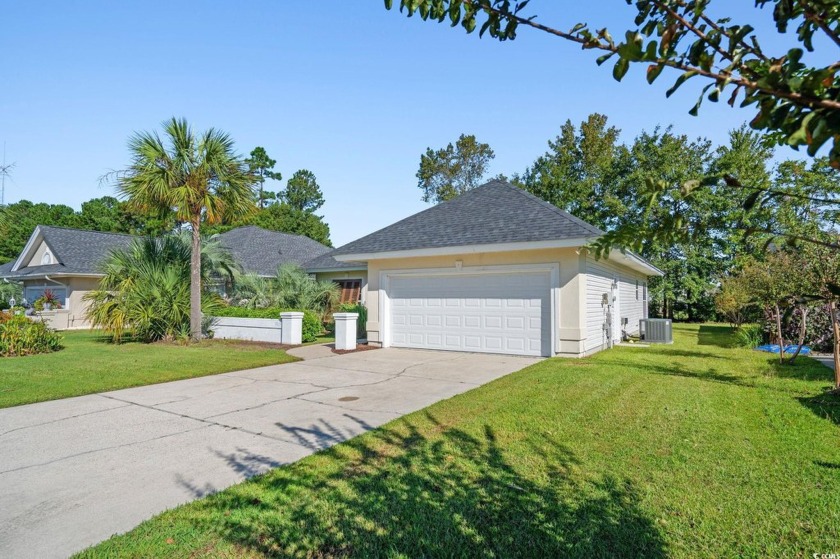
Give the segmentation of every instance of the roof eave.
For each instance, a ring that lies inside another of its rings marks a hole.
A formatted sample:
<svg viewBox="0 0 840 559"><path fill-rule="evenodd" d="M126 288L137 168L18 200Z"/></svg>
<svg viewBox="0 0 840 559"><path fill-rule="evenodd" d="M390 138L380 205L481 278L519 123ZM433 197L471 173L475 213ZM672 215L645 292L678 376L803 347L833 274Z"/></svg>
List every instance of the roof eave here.
<svg viewBox="0 0 840 559"><path fill-rule="evenodd" d="M394 251L388 251L365 253L334 254L335 259L340 262L357 261L366 262L372 260L437 256L516 251L564 248L576 248L585 246L597 238L593 237L587 237L552 240L503 243L464 245L444 247L424 248Z"/></svg>
<svg viewBox="0 0 840 559"><path fill-rule="evenodd" d="M619 249L611 249L609 258L616 262L619 262L623 265L647 275L661 277L665 275L663 271L643 258L629 251L623 251Z"/></svg>
<svg viewBox="0 0 840 559"><path fill-rule="evenodd" d="M39 279L63 277L101 278L104 277L104 274L98 273L54 272L52 273L22 274L0 275L0 279L20 281L32 279Z"/></svg>
<svg viewBox="0 0 840 559"><path fill-rule="evenodd" d="M37 248L37 243L36 239L40 241L43 240L43 234L40 225L37 225L30 236L26 244L16 260L11 270L14 272L19 270L26 258L33 249Z"/></svg>
<svg viewBox="0 0 840 559"><path fill-rule="evenodd" d="M322 273L352 271L366 271L368 266L360 265L359 266L331 267L304 268L307 273Z"/></svg>

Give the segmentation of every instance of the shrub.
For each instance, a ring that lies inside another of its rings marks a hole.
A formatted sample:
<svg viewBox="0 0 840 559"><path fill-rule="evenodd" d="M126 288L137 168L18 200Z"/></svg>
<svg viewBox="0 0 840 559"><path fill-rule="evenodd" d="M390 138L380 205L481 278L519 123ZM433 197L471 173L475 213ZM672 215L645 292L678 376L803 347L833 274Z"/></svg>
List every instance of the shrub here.
<svg viewBox="0 0 840 559"><path fill-rule="evenodd" d="M752 349L762 344L764 340L764 331L761 325L755 324L746 324L736 329L735 336L735 343L737 347Z"/></svg>
<svg viewBox="0 0 840 559"><path fill-rule="evenodd" d="M339 306L339 312L358 313L357 328L357 339L363 339L367 337L366 327L367 315L367 310L365 306L359 303L344 303Z"/></svg>
<svg viewBox="0 0 840 559"><path fill-rule="evenodd" d="M0 357L32 355L57 351L62 348L60 335L40 321L33 321L21 315L14 316L9 313L0 312Z"/></svg>
<svg viewBox="0 0 840 559"><path fill-rule="evenodd" d="M330 280L318 281L309 276L302 268L291 264L286 264L279 267L276 276L272 278L265 278L253 275L244 275L237 278L234 287L233 301L236 306L252 308L286 308L305 309L318 312L323 316L331 310L339 296L339 287Z"/></svg>
<svg viewBox="0 0 840 559"><path fill-rule="evenodd" d="M126 249L114 251L105 263L105 276L100 283L99 289L88 293L84 298L90 302L88 316L93 326L102 328L118 343L127 331L143 342L162 340L188 340L190 321L190 266L191 248L187 238L179 236L167 236L158 239L150 238L136 240ZM227 264L216 253L218 247L211 241L202 244L202 281L206 288L211 275L227 268ZM202 313L211 315L221 302L219 296L206 290L202 297Z"/></svg>
<svg viewBox="0 0 840 559"><path fill-rule="evenodd" d="M323 325L319 316L316 312L309 310L302 310L304 314L302 324L302 341L305 343L316 341L317 337L324 333Z"/></svg>

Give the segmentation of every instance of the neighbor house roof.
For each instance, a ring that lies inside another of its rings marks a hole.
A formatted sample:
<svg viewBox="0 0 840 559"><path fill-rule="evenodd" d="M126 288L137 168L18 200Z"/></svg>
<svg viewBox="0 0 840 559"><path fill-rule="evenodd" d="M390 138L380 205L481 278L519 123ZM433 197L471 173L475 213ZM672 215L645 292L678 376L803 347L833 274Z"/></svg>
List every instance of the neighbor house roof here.
<svg viewBox="0 0 840 559"><path fill-rule="evenodd" d="M33 278L48 275L101 275L100 265L113 250L127 247L135 237L129 235L82 230L51 226L38 225L16 261L0 266L0 277L11 278ZM46 243L52 254L53 264L37 265L26 267L42 242Z"/></svg>
<svg viewBox="0 0 840 559"><path fill-rule="evenodd" d="M271 276L275 275L279 266L286 263L292 263L303 267L307 261L331 251L332 249L316 241L304 236L266 230L256 226L244 226L217 235L219 240L223 247L227 248L236 261L240 264L245 272L265 276Z"/></svg>
<svg viewBox="0 0 840 559"><path fill-rule="evenodd" d="M355 257L359 259L373 254L412 251L420 249L459 249L463 247L479 247L490 245L571 240L582 244L603 234L601 230L546 202L506 182L494 180L450 200L418 213L337 249L334 254L339 260Z"/></svg>
<svg viewBox="0 0 840 559"><path fill-rule="evenodd" d="M306 262L303 267L310 273L318 272L360 270L366 270L367 266L365 262L347 261L338 261L333 256L334 251L330 251L313 259Z"/></svg>

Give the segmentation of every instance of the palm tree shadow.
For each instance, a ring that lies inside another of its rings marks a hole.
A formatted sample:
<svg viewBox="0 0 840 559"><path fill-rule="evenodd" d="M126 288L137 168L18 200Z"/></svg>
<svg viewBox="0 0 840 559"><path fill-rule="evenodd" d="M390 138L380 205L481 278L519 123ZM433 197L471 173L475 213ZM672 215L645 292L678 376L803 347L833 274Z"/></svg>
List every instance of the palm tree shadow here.
<svg viewBox="0 0 840 559"><path fill-rule="evenodd" d="M542 434L526 433L529 461L519 463L511 457L493 429L487 425L478 433L446 426L427 413L423 429L406 419L318 454L315 460L279 469L198 503L202 511L193 520L235 546L270 556L450 556L517 557L559 556L666 557L666 545L655 525L639 505L640 498L630 480L604 474L593 480L574 474L579 465L574 453L560 442ZM324 425L324 433L335 432ZM533 468L543 472L533 476Z"/></svg>

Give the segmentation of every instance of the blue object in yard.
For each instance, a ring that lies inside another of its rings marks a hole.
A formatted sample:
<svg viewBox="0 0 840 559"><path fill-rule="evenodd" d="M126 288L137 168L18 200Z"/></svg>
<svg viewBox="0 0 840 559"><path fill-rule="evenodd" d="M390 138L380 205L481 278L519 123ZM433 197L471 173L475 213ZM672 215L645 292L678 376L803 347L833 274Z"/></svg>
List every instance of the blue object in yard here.
<svg viewBox="0 0 840 559"><path fill-rule="evenodd" d="M780 346L777 344L765 344L767 345L762 345L755 348L756 350L766 352L779 354L780 350ZM792 355L795 353L798 346L796 345L786 345L784 349L784 353ZM807 346L803 346L799 354L802 355L808 355L810 352L810 348Z"/></svg>

